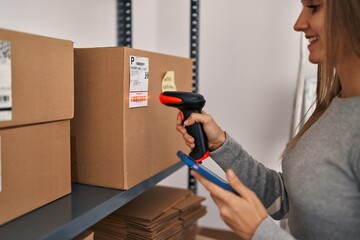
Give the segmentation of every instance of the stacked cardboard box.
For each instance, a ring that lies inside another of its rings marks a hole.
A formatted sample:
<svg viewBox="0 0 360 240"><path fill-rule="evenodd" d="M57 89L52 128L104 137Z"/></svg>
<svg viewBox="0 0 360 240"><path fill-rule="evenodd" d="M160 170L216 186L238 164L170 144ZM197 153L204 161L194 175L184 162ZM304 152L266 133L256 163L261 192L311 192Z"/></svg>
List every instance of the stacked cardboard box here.
<svg viewBox="0 0 360 240"><path fill-rule="evenodd" d="M222 239L231 240L238 240L241 238L238 236L233 232L228 230L212 228L202 227L198 227L197 232L197 236L196 234L195 240L224 240Z"/></svg>
<svg viewBox="0 0 360 240"><path fill-rule="evenodd" d="M73 116L73 43L69 41L0 29L0 150L1 154L0 161L0 225L72 192L71 191L70 170L70 120Z"/></svg>
<svg viewBox="0 0 360 240"><path fill-rule="evenodd" d="M75 237L73 240L94 240L94 232L87 230L83 232Z"/></svg>
<svg viewBox="0 0 360 240"><path fill-rule="evenodd" d="M171 239L193 239L196 234L196 226L195 222L206 213L206 207L200 204L205 199L195 195L189 190L159 186L155 186L137 198L127 204L95 225L91 229L94 231L96 239Z"/></svg>
<svg viewBox="0 0 360 240"><path fill-rule="evenodd" d="M175 121L178 111L177 109L164 106L159 102L159 95L162 91L163 78L169 70L175 74L177 91L191 91L192 77L192 59L178 57L123 47L105 48L75 49L75 115L71 123L72 147L72 179L76 182L98 186L122 189L128 189L149 178L179 161L176 155L177 150L189 151L180 135L175 131Z"/></svg>

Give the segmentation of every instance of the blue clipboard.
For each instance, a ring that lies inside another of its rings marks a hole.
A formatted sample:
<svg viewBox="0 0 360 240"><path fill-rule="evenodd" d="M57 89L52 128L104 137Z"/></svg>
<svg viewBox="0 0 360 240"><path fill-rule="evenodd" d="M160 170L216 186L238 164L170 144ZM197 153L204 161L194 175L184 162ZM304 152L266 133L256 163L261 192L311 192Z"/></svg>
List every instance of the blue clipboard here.
<svg viewBox="0 0 360 240"><path fill-rule="evenodd" d="M191 169L195 170L196 171L212 182L224 189L234 193L238 195L238 194L229 184L229 183L214 173L205 167L197 163L191 158L187 155L181 151L178 151L177 154L180 159Z"/></svg>

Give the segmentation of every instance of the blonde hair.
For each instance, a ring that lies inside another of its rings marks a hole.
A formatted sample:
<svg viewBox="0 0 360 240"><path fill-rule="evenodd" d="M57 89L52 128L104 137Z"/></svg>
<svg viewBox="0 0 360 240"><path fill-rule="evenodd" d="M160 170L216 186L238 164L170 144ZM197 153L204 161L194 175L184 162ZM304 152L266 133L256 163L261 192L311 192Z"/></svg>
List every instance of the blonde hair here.
<svg viewBox="0 0 360 240"><path fill-rule="evenodd" d="M282 159L297 142L306 131L319 119L328 107L333 99L341 93L341 86L340 79L336 71L336 64L342 60L344 53L351 51L360 59L360 0L324 0L323 2L325 10L325 36L322 38L325 46L325 55L323 63L318 66L318 71L316 97L316 107L313 113L305 124L287 145L282 155Z"/></svg>

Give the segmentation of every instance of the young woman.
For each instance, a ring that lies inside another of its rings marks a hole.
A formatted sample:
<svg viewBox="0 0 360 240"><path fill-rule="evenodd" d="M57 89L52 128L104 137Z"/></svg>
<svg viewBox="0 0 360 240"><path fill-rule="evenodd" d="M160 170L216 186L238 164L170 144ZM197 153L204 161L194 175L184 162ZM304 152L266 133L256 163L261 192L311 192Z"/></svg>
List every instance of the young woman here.
<svg viewBox="0 0 360 240"><path fill-rule="evenodd" d="M295 24L294 29L305 33L305 37L309 40L309 61L320 65L319 72L316 103L316 109L310 118L296 136L289 143L283 154L282 165L283 172L279 173L265 167L250 156L229 134L222 130L208 114L192 114L182 125L180 115L177 120L177 130L182 133L187 146L194 147L194 140L183 127L191 125L195 122L201 122L207 135L212 158L225 170L228 181L240 196L224 190L193 171L192 175L208 190L219 209L221 218L238 235L243 239L360 239L360 13L360 0L302 0L303 8ZM282 230L277 224L272 221L269 215L275 219L287 218L291 235Z"/></svg>

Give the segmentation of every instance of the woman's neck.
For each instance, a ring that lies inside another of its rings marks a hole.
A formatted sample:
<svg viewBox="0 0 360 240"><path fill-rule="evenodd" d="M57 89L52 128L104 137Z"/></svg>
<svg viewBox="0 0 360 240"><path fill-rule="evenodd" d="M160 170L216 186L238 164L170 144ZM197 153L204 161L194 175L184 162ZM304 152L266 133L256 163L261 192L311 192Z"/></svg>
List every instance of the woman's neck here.
<svg viewBox="0 0 360 240"><path fill-rule="evenodd" d="M341 97L343 98L347 98L356 96L360 96L360 58L354 55L351 55L351 57L346 58L346 61L342 61L341 64L338 65L336 69L340 79L342 90Z"/></svg>

